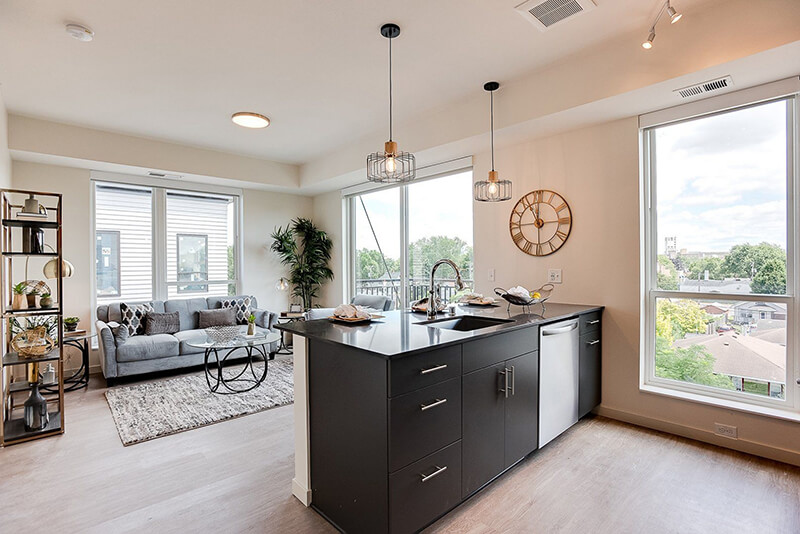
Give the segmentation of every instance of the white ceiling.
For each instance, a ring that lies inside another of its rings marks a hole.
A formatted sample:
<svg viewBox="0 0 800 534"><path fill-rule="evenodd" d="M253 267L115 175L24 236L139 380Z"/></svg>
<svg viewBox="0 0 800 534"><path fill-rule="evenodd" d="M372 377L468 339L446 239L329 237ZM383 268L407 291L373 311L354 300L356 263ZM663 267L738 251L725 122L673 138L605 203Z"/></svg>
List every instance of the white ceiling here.
<svg viewBox="0 0 800 534"><path fill-rule="evenodd" d="M382 22L398 22L403 32L394 43L396 121L482 91L485 80L507 81L556 62L606 40L630 33L633 47L639 45L660 3L648 0L597 0L598 8L542 33L513 9L522 0L316 0L241 0L225 3L209 0L139 0L131 3L102 0L3 0L0 6L0 89L9 112L57 121L291 163L304 163L387 125L387 42L377 32ZM274 123L266 130L245 130L230 123L230 114L246 109L270 116ZM62 27L68 22L84 23L97 33L94 41L86 44L69 38ZM713 0L676 0L675 6L685 10Z"/></svg>

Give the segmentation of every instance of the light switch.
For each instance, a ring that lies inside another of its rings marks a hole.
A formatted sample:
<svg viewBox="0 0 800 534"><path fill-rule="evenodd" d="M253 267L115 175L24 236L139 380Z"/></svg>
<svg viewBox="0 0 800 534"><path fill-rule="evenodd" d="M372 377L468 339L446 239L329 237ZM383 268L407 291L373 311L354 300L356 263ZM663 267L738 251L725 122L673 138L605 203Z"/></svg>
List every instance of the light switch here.
<svg viewBox="0 0 800 534"><path fill-rule="evenodd" d="M562 283L562 269L548 269L548 283L558 284Z"/></svg>

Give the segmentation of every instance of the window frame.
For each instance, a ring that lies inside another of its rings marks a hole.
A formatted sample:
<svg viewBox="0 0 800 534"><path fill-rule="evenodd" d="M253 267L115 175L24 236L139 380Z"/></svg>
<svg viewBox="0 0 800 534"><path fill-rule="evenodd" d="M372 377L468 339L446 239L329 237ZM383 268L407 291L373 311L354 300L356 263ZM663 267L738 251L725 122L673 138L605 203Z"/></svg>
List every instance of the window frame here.
<svg viewBox="0 0 800 534"><path fill-rule="evenodd" d="M793 78L746 90L711 98L642 116L639 121L640 131L641 174L642 268L641 291L642 296L640 368L640 390L760 414L796 420L800 413L800 395L797 374L800 369L800 328L796 325L800 310L800 297L798 290L800 247L795 229L800 215L800 197L798 193L800 150L800 114L798 101L800 79ZM787 135L786 219L787 229L787 294L780 295L749 294L745 295L704 292L688 292L658 289L657 282L658 257L658 221L656 188L655 132L658 127L741 110L777 101L786 101ZM655 376L655 337L656 306L659 298L680 298L700 300L769 302L786 304L787 313L786 372L785 400L737 391L730 391Z"/></svg>
<svg viewBox="0 0 800 534"><path fill-rule="evenodd" d="M219 195L230 196L233 201L233 240L235 267L234 273L235 279L207 281L204 285L235 285L235 294L242 293L243 238L241 232L243 225L243 189L206 184L193 183L129 175L103 171L92 171L90 177L91 187L90 208L92 237L96 235L96 186L100 184L148 187L152 189L152 234L151 238L152 250L152 301L164 301L169 299L169 287L179 285L178 281L169 281L167 275L167 196L170 191L182 191L199 195ZM93 314L97 306L96 271L91 276ZM96 265L96 247L92 247L92 266Z"/></svg>
<svg viewBox="0 0 800 534"><path fill-rule="evenodd" d="M472 157L463 157L442 163L418 168L417 177L413 182L386 185L366 183L343 190L342 195L345 204L346 242L344 269L347 278L344 287L346 292L344 296L347 302L356 294L356 271L357 267L356 254L356 233L357 201L359 196L366 194L392 189L398 189L398 196L400 220L399 229L400 250L399 259L401 269L399 295L401 306L405 307L408 300L408 291L407 284L403 282L409 277L408 254L409 217L408 206L408 186L418 183L473 171Z"/></svg>
<svg viewBox="0 0 800 534"><path fill-rule="evenodd" d="M117 292L113 294L105 295L102 297L119 297L121 294L121 265L120 261L121 257L120 251L121 245L121 233L117 230L95 230L95 258L97 253L97 237L101 234L108 234L116 236L116 282L115 287L117 288ZM94 263L95 267L95 274L94 278L95 282L95 292L94 290L95 300L98 297L96 284L97 276L97 262L96 258Z"/></svg>

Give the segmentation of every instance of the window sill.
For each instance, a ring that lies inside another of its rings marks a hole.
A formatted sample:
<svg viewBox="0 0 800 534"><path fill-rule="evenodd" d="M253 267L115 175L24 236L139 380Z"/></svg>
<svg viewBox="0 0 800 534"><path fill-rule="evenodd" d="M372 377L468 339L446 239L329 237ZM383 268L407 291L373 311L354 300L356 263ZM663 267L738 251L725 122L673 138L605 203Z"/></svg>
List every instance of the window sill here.
<svg viewBox="0 0 800 534"><path fill-rule="evenodd" d="M800 413L786 409L782 409L756 405L687 392L677 390L654 385L644 384L640 386L640 391L647 393L664 396L711 406L734 410L746 413L794 422L800 422Z"/></svg>

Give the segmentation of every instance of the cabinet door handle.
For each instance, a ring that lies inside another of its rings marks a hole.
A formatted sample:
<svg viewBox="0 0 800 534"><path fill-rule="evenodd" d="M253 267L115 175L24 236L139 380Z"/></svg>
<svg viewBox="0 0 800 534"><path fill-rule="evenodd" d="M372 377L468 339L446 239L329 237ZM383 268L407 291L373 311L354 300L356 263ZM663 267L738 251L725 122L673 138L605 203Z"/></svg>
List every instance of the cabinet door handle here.
<svg viewBox="0 0 800 534"><path fill-rule="evenodd" d="M442 399L437 399L433 402L429 404L421 404L420 407L421 411L425 411L435 407L443 404L447 402L446 398Z"/></svg>
<svg viewBox="0 0 800 534"><path fill-rule="evenodd" d="M447 466L439 467L440 466L435 466L436 470L432 473L428 475L420 474L421 478L421 480L423 483L439 475L445 471L447 470Z"/></svg>
<svg viewBox="0 0 800 534"><path fill-rule="evenodd" d="M420 370L420 374L423 375L442 370L448 367L448 365L446 364L441 364L443 365L439 365L432 367Z"/></svg>
<svg viewBox="0 0 800 534"><path fill-rule="evenodd" d="M504 370L500 372L504 379L504 387L499 389L500 392L504 393L505 398L508 398L511 389L509 383L509 376L511 372L508 368L504 368Z"/></svg>
<svg viewBox="0 0 800 534"><path fill-rule="evenodd" d="M587 324L590 325L598 324L600 321L599 319L597 320L588 321Z"/></svg>
<svg viewBox="0 0 800 534"><path fill-rule="evenodd" d="M511 382L510 391L512 396L515 395L515 367L512 365L510 369L511 375Z"/></svg>
<svg viewBox="0 0 800 534"><path fill-rule="evenodd" d="M600 343L600 340L596 340L592 341L586 343L589 345L594 345Z"/></svg>

